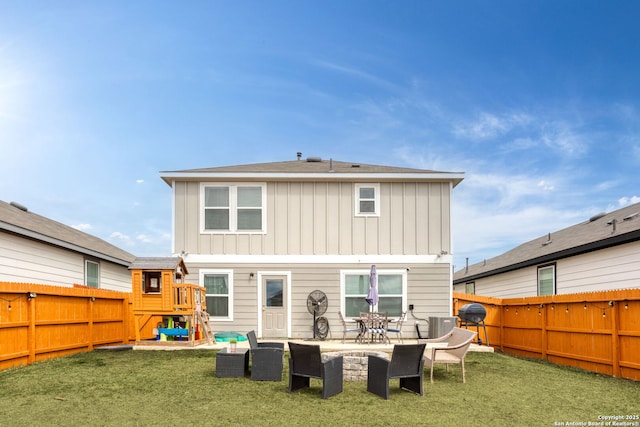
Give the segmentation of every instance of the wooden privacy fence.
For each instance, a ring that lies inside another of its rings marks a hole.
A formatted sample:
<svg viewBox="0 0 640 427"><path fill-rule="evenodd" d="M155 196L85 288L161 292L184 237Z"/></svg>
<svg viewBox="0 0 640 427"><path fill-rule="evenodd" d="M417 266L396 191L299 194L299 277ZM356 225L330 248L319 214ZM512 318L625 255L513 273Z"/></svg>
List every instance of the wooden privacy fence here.
<svg viewBox="0 0 640 427"><path fill-rule="evenodd" d="M548 296L504 299L453 292L453 308L456 315L462 306L473 302L482 304L488 312L485 321L490 345L506 353L536 358L543 358L555 363L576 367L608 375L636 380L640 380L640 289L620 290ZM483 328L479 327L479 336L485 341Z"/></svg>
<svg viewBox="0 0 640 427"><path fill-rule="evenodd" d="M91 351L97 346L131 343L134 339L133 318L130 293L90 288L77 285L73 288L34 284L0 282L0 370L83 351Z"/></svg>

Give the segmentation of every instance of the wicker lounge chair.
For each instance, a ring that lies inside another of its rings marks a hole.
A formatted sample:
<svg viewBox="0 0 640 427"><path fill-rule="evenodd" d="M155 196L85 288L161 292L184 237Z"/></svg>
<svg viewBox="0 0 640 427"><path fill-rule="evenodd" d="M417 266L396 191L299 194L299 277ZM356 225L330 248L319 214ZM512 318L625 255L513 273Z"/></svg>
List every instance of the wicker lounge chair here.
<svg viewBox="0 0 640 427"><path fill-rule="evenodd" d="M411 344L407 345L394 345L392 356L390 360L373 355L369 355L368 364L367 391L371 392L388 400L390 395L389 384L391 379L399 379L400 388L414 392L422 396L423 394L423 381L424 361L423 357L426 344Z"/></svg>
<svg viewBox="0 0 640 427"><path fill-rule="evenodd" d="M436 339L421 340L421 342L428 343L437 343L446 342L446 346L429 347L425 353L425 364L430 367L430 379L433 384L433 368L435 364L445 364L448 372L448 364L460 364L462 371L462 379L464 384L466 382L465 375L465 370L464 359L477 333L467 329L454 327L448 334Z"/></svg>
<svg viewBox="0 0 640 427"><path fill-rule="evenodd" d="M343 388L343 357L339 356L322 361L319 345L312 345L300 344L289 342L288 344L290 352L289 365L289 392L310 386L310 378L314 378L321 379L323 383L322 392L322 400L341 392Z"/></svg>
<svg viewBox="0 0 640 427"><path fill-rule="evenodd" d="M282 377L284 350L284 343L272 342L258 342L254 330L246 334L250 345L251 357L251 380L274 381L281 381Z"/></svg>

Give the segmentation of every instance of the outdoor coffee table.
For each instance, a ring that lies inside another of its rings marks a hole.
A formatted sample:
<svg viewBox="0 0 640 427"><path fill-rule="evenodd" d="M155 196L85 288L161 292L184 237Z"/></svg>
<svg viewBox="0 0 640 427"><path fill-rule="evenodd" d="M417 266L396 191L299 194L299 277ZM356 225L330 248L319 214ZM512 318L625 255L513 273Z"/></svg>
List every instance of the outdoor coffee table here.
<svg viewBox="0 0 640 427"><path fill-rule="evenodd" d="M216 353L216 376L221 378L240 377L244 377L248 371L249 361L249 348L236 348L234 352L231 352L228 347L226 347Z"/></svg>

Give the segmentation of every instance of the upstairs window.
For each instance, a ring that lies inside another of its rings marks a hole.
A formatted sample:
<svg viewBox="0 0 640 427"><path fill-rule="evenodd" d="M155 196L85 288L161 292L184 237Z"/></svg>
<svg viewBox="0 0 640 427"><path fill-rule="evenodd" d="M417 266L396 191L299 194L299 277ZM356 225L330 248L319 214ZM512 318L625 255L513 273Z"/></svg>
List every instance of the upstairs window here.
<svg viewBox="0 0 640 427"><path fill-rule="evenodd" d="M355 216L379 216L379 184L355 184Z"/></svg>
<svg viewBox="0 0 640 427"><path fill-rule="evenodd" d="M538 296L551 295L556 295L555 270L555 265L546 265L538 268Z"/></svg>
<svg viewBox="0 0 640 427"><path fill-rule="evenodd" d="M246 232L265 232L265 198L266 185L262 184L241 185L233 184L207 184L202 186L201 195L203 210L201 225L202 231L214 233L235 232L241 233Z"/></svg>

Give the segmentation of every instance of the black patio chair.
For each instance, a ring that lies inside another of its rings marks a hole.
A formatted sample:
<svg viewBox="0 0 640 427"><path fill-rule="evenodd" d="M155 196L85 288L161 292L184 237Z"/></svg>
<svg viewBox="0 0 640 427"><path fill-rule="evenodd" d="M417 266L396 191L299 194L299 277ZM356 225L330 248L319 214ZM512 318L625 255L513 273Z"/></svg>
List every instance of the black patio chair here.
<svg viewBox="0 0 640 427"><path fill-rule="evenodd" d="M289 392L310 386L310 378L314 378L321 379L323 383L322 392L322 399L325 399L343 391L343 356L338 356L322 361L319 345L312 345L300 344L289 342L288 344L290 352L289 365Z"/></svg>
<svg viewBox="0 0 640 427"><path fill-rule="evenodd" d="M423 394L423 381L424 361L423 357L426 344L419 344L399 345L394 345L392 356L390 360L373 355L368 355L368 366L367 391L374 393L388 400L389 398L389 384L391 379L399 379L399 384L401 389L412 391L422 396Z"/></svg>
<svg viewBox="0 0 640 427"><path fill-rule="evenodd" d="M247 337L250 345L251 359L251 380L267 381L282 381L282 376L284 353L284 343L274 342L258 342L254 331L247 332Z"/></svg>

